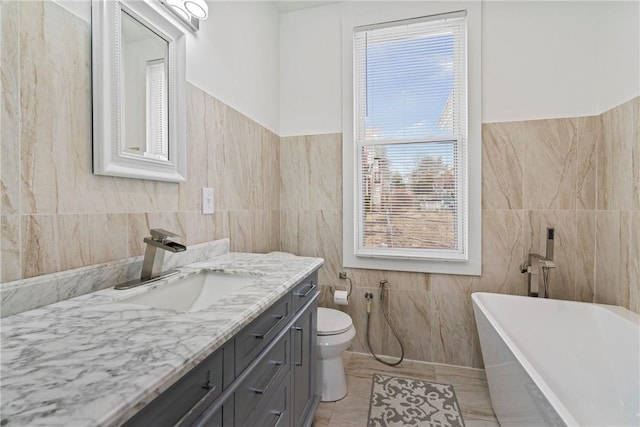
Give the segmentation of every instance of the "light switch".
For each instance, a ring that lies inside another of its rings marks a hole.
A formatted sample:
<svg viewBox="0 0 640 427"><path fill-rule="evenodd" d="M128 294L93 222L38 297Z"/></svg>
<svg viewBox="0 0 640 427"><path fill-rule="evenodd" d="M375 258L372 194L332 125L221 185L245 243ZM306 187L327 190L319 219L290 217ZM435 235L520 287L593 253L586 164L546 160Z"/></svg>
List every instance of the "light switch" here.
<svg viewBox="0 0 640 427"><path fill-rule="evenodd" d="M202 214L214 214L214 188L203 187L202 192Z"/></svg>

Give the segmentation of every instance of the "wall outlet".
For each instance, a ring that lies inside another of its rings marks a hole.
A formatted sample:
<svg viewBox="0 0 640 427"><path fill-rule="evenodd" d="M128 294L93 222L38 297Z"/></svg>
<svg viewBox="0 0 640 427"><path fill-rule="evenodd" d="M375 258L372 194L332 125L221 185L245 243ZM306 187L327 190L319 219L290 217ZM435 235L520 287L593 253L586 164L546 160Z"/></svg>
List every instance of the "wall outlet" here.
<svg viewBox="0 0 640 427"><path fill-rule="evenodd" d="M202 192L202 214L214 214L214 188L203 187Z"/></svg>

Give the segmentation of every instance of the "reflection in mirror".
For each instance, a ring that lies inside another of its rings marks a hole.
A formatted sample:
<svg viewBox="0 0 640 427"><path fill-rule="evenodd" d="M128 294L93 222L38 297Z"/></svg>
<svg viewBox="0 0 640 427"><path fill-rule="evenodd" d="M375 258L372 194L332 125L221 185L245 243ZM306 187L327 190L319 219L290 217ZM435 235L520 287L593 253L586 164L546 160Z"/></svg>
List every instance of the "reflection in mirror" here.
<svg viewBox="0 0 640 427"><path fill-rule="evenodd" d="M114 1L92 0L93 141L94 174L177 182L185 181L186 171L185 123L186 119L184 86L185 66L185 36L182 30L146 1L132 0L120 0Z"/></svg>
<svg viewBox="0 0 640 427"><path fill-rule="evenodd" d="M168 42L124 11L121 15L122 25L122 77L123 81L121 98L125 102L121 109L121 121L122 125L121 146L122 151L134 155L141 155L161 160L168 160L168 145L167 70Z"/></svg>

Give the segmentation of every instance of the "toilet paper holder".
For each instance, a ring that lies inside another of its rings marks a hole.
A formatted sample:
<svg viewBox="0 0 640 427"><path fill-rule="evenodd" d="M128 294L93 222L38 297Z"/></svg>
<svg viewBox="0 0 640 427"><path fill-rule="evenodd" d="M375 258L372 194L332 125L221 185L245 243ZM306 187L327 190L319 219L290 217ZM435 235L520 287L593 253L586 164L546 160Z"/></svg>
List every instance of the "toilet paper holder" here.
<svg viewBox="0 0 640 427"><path fill-rule="evenodd" d="M347 298L351 296L353 286L351 278L346 275L348 274L344 272L340 272L339 274L339 278L341 279L345 279L349 281L349 287L347 295ZM331 294L334 295L335 290L336 290L338 290L336 286L336 289L332 286L330 286L329 289Z"/></svg>

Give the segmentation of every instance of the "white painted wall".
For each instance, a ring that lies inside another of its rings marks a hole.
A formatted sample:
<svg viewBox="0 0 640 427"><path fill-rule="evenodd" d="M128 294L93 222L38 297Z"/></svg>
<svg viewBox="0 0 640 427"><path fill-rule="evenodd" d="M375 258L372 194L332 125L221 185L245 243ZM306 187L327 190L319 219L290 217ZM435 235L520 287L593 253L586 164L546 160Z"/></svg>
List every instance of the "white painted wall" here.
<svg viewBox="0 0 640 427"><path fill-rule="evenodd" d="M497 122L591 115L599 114L598 93L601 87L598 83L598 64L596 53L598 34L598 14L603 5L595 2L483 2L483 122Z"/></svg>
<svg viewBox="0 0 640 427"><path fill-rule="evenodd" d="M280 15L280 136L342 132L341 93L341 35L342 31L340 16L345 5L336 4L284 14Z"/></svg>
<svg viewBox="0 0 640 427"><path fill-rule="evenodd" d="M640 94L640 1L558 2L489 2L483 3L483 121L490 122L589 115L599 114L623 103Z"/></svg>
<svg viewBox="0 0 640 427"><path fill-rule="evenodd" d="M601 9L599 17L600 31L599 30L600 39L597 45L597 55L600 65L599 69L600 75L594 84L602 88L599 98L601 112L606 111L640 94L640 2L636 0L623 2L609 2Z"/></svg>
<svg viewBox="0 0 640 427"><path fill-rule="evenodd" d="M269 129L275 133L279 133L279 64L279 17L277 9L271 1L208 1L210 18L200 23L200 31L193 33L187 32L187 49L186 80ZM89 23L91 19L90 0L53 0ZM155 0L148 0L150 4L156 5ZM163 9L157 5L158 11Z"/></svg>
<svg viewBox="0 0 640 427"><path fill-rule="evenodd" d="M272 2L258 1L209 1L209 18L201 23L199 32L187 39L187 80L277 134L279 133L279 68L280 64L279 41L279 17L276 7Z"/></svg>
<svg viewBox="0 0 640 427"><path fill-rule="evenodd" d="M560 2L497 2L484 0L483 5L483 122L493 122L599 114L640 94L640 6L638 1ZM272 2L210 1L210 18L202 23L201 31L187 39L187 80L282 136L341 132L341 17L346 10L412 7L417 2L345 2L278 15ZM89 0L54 0L90 22Z"/></svg>
<svg viewBox="0 0 640 427"><path fill-rule="evenodd" d="M590 115L598 114L640 94L638 83L640 68L638 64L640 32L638 2L585 1L581 2L502 2L484 1L482 17L482 70L483 122L495 122ZM281 55L280 76L280 132L281 136L341 132L340 39L340 18L358 8L364 13L374 8L396 9L403 7L413 7L411 2L348 2L283 14L280 18L280 49Z"/></svg>

